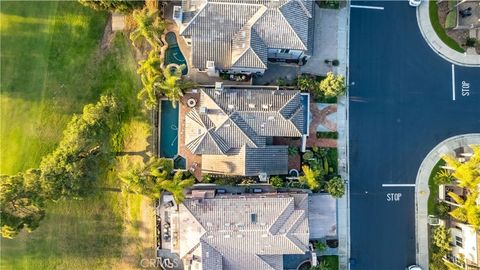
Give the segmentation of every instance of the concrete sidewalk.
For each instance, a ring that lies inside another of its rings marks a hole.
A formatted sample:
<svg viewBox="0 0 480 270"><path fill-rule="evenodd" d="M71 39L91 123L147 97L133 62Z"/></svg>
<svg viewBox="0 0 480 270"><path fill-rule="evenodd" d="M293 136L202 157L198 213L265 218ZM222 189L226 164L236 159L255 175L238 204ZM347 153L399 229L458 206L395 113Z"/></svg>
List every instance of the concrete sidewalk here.
<svg viewBox="0 0 480 270"><path fill-rule="evenodd" d="M445 44L443 42L437 35L431 24L430 20L429 9L429 4L434 4L434 2L426 1L417 8L417 21L421 32L424 38L430 47L438 54L443 58L448 61L459 66L480 67L480 55L474 55L463 53L458 52L452 49Z"/></svg>
<svg viewBox="0 0 480 270"><path fill-rule="evenodd" d="M422 267L422 269L429 269L428 223L428 205L429 189L428 182L432 169L444 154L454 154L453 150L460 147L473 144L480 144L480 133L475 133L456 136L445 140L436 146L427 156L423 161L417 174L415 192L415 204L416 236L416 260L418 265Z"/></svg>
<svg viewBox="0 0 480 270"><path fill-rule="evenodd" d="M338 160L338 170L339 174L345 182L345 195L341 198L337 200L337 219L339 246L338 245L339 267L340 270L349 270L350 244L350 196L349 192L350 188L349 181L349 129L348 125L349 121L349 103L348 86L347 88L346 95L338 98L337 107L337 126L338 138L337 142ZM337 73L345 76L347 85L349 80L348 74L349 58L349 41L350 1L347 1L346 6L338 11L337 16L338 23L337 26L337 56L340 64L337 68Z"/></svg>

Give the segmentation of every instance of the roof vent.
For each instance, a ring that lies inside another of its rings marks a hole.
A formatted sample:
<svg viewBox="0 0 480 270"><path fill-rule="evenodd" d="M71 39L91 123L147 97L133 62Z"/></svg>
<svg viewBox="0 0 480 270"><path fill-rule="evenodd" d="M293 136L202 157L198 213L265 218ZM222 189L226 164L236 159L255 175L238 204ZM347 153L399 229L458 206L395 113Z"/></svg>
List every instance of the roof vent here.
<svg viewBox="0 0 480 270"><path fill-rule="evenodd" d="M255 104L251 103L249 103L248 106L250 108L255 108Z"/></svg>
<svg viewBox="0 0 480 270"><path fill-rule="evenodd" d="M262 131L264 128L265 130L266 123L262 123L261 126Z"/></svg>
<svg viewBox="0 0 480 270"><path fill-rule="evenodd" d="M228 104L227 107L229 110L233 110L234 109L234 105L232 104Z"/></svg>
<svg viewBox="0 0 480 270"><path fill-rule="evenodd" d="M262 109L267 109L270 107L266 104L262 104Z"/></svg>
<svg viewBox="0 0 480 270"><path fill-rule="evenodd" d="M241 234L239 234L238 233L237 238L243 238L243 235Z"/></svg>
<svg viewBox="0 0 480 270"><path fill-rule="evenodd" d="M224 238L228 238L227 239L231 237L228 233L227 235L224 235Z"/></svg>
<svg viewBox="0 0 480 270"><path fill-rule="evenodd" d="M273 116L268 116L268 118L267 119L271 121L275 120L275 117Z"/></svg>
<svg viewBox="0 0 480 270"><path fill-rule="evenodd" d="M207 114L207 108L203 106L199 108L200 115L201 114Z"/></svg>

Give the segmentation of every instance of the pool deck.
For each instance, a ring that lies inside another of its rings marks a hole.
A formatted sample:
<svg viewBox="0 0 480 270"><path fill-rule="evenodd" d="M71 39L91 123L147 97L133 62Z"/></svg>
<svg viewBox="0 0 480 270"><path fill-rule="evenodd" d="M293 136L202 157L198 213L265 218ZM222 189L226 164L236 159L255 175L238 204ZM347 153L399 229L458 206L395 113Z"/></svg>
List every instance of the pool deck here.
<svg viewBox="0 0 480 270"><path fill-rule="evenodd" d="M197 106L199 106L199 102L200 94L189 93L185 93L182 99L179 103L179 133L178 137L179 149L179 154L186 159L186 166L187 170L191 168L193 164L197 164L194 171L190 170L190 171L197 179L201 181L202 177L201 168L201 155L192 154L189 150L185 148L185 136L184 132L185 128L185 115L192 109L187 106L187 99L194 97L197 101Z"/></svg>

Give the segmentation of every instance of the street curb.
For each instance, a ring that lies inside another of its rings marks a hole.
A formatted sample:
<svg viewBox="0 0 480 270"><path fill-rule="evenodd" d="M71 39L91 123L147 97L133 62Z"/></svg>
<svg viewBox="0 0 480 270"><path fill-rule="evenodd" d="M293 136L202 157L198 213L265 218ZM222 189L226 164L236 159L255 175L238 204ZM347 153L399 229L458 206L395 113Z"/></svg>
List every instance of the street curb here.
<svg viewBox="0 0 480 270"><path fill-rule="evenodd" d="M480 67L480 55L469 55L463 54L452 49L445 45L442 40L438 37L432 26L430 21L429 10L429 5L434 2L427 1L418 7L416 12L417 22L421 33L423 37L431 49L440 56L447 61L459 66L472 67Z"/></svg>
<svg viewBox="0 0 480 270"><path fill-rule="evenodd" d="M429 190L428 182L432 169L444 154L450 153L455 149L459 147L475 144L480 144L480 133L470 133L472 134L467 134L451 137L441 142L430 151L420 165L416 179L415 192L415 224L416 246L416 260L418 265L423 269L429 269L429 257L428 234L428 199L430 191Z"/></svg>

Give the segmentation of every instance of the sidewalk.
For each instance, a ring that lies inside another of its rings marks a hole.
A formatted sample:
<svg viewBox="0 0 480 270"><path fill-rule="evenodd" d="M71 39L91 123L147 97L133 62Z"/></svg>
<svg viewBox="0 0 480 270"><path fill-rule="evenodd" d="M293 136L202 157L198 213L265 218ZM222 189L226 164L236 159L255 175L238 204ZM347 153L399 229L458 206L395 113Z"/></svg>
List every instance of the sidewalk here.
<svg viewBox="0 0 480 270"><path fill-rule="evenodd" d="M349 270L350 244L350 222L349 177L349 153L348 110L349 100L347 87L346 95L338 98L337 107L337 126L338 138L337 142L338 160L338 170L339 174L345 182L345 195L341 198L337 200L337 229L339 244L338 248L339 266L340 270ZM340 64L337 68L337 73L345 76L347 85L348 85L349 36L350 1L347 1L347 5L338 11L337 16L338 21L337 38L337 54Z"/></svg>
<svg viewBox="0 0 480 270"><path fill-rule="evenodd" d="M448 61L459 66L480 67L480 55L469 55L465 53L461 53L454 50L449 47L443 43L437 35L432 26L430 20L429 9L429 5L434 2L425 2L417 8L417 20L421 33L429 46L438 54L443 58Z"/></svg>
<svg viewBox="0 0 480 270"><path fill-rule="evenodd" d="M453 155L453 150L459 147L474 144L480 144L480 133L475 133L456 136L445 140L436 146L427 156L423 161L417 174L415 192L415 203L416 235L416 260L418 265L422 267L422 269L429 269L428 223L428 205L429 189L428 182L432 169L440 159L442 155L452 153Z"/></svg>

